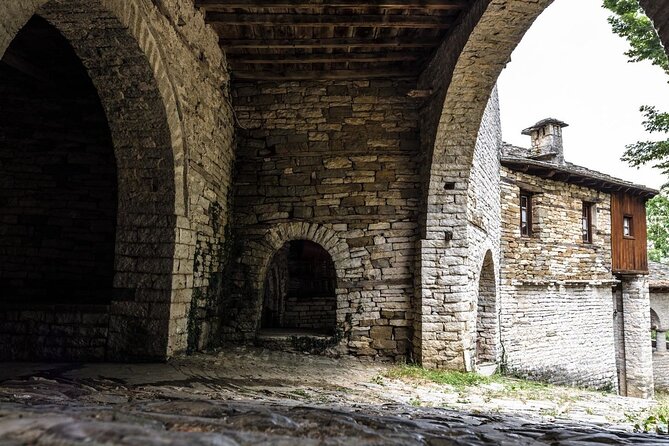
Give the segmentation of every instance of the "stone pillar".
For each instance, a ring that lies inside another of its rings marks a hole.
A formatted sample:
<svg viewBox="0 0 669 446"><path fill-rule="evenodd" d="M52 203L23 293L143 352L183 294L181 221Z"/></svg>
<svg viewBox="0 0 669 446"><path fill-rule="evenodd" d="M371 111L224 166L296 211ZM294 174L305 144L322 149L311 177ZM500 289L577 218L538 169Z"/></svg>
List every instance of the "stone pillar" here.
<svg viewBox="0 0 669 446"><path fill-rule="evenodd" d="M667 351L666 334L666 330L658 330L660 329L656 330L656 352L659 353L666 353Z"/></svg>
<svg viewBox="0 0 669 446"><path fill-rule="evenodd" d="M652 347L650 339L650 304L648 287L645 275L626 275L621 277L622 285L622 295L625 366L626 396L644 398L652 398L654 386L652 356Z"/></svg>

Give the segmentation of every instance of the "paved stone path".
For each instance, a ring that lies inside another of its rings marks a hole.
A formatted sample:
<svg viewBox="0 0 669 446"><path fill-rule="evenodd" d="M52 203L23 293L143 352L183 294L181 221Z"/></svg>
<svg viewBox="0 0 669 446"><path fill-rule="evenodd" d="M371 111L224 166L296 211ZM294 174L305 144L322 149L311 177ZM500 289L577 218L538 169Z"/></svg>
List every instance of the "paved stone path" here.
<svg viewBox="0 0 669 446"><path fill-rule="evenodd" d="M278 383L268 372L263 379L249 375L249 362L241 359L236 363L228 356L224 358L193 358L165 364L34 365L26 364L4 364L0 371L0 445L240 445L252 444L285 445L533 445L669 444L669 439L604 428L593 424L566 422L541 422L511 415L473 414L446 409L393 403L377 404L365 403L338 384L338 377L347 376L346 368L350 366L350 379L354 381L360 371L383 369L380 365L304 357L304 365L297 368L305 374L287 375ZM341 394L339 399L304 401L304 389L278 391L282 382L304 382L313 394L318 379L320 388ZM317 379L309 374L309 364L341 366L327 368ZM300 356L283 358L289 362ZM272 362L266 362L266 368L272 369Z"/></svg>

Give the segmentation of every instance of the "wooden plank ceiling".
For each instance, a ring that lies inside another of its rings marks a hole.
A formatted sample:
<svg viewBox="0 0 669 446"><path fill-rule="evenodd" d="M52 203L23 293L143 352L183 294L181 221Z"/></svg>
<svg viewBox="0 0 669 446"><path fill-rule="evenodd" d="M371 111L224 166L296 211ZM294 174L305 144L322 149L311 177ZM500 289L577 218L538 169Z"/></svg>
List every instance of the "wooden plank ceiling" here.
<svg viewBox="0 0 669 446"><path fill-rule="evenodd" d="M313 0L195 0L196 5L205 11L207 22L212 25L220 37L220 44L226 52L233 76L238 79L269 80L404 78L415 78L420 74L431 56L472 0L341 0L335 1Z"/></svg>

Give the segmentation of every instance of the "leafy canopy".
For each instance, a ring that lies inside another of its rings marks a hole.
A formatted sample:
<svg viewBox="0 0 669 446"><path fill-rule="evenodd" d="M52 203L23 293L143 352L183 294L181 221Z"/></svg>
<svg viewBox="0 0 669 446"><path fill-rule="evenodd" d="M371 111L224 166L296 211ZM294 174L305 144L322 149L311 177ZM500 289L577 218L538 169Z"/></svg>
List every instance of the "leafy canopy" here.
<svg viewBox="0 0 669 446"><path fill-rule="evenodd" d="M664 70L669 76L669 60L655 29L651 21L644 13L637 0L603 0L603 6L614 13L608 20L612 27L614 33L628 40L631 48L625 53L631 62L648 61ZM664 174L669 175L669 140L665 136L665 140L653 141L642 141L627 145L622 159L635 167L649 163L662 170ZM645 118L643 122L644 127L648 133L665 135L669 134L669 113L660 111L652 106L644 105L640 109Z"/></svg>
<svg viewBox="0 0 669 446"><path fill-rule="evenodd" d="M603 6L615 14L608 19L615 34L625 38L630 43L630 49L625 53L631 62L648 61L664 70L669 76L669 60L655 29L651 21L644 13L637 0L604 0ZM642 141L627 145L622 159L635 167L649 163L662 170L665 175L669 176L669 141L666 137L669 133L669 113L659 111L656 107L645 105L639 109L644 116L643 124L646 131L652 134L665 135L664 140L654 141ZM649 249L649 257L656 261L669 261L669 199L665 192L648 201L647 208ZM663 189L669 188L668 182Z"/></svg>
<svg viewBox="0 0 669 446"><path fill-rule="evenodd" d="M669 76L669 60L653 25L651 21L645 14L639 4L638 0L604 0L603 6L611 11L616 15L609 17L608 21L611 25L614 33L627 39L631 47L625 54L633 62L637 62L647 60L663 69Z"/></svg>
<svg viewBox="0 0 669 446"><path fill-rule="evenodd" d="M648 238L650 242L649 251L649 258L654 261L664 261L669 260L669 197L665 192L655 197L647 202Z"/></svg>

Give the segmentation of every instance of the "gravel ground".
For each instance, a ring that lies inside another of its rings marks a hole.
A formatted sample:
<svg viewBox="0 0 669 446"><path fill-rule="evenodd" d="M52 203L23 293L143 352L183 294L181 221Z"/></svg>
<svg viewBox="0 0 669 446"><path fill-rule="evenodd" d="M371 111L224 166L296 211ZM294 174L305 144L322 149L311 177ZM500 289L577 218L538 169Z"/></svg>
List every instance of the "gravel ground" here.
<svg viewBox="0 0 669 446"><path fill-rule="evenodd" d="M537 385L514 379L498 378L487 384L460 388L409 378L393 379L392 365L349 358L336 359L297 353L284 353L252 348L235 348L213 354L177 359L165 364L6 364L0 368L0 445L30 444L87 445L231 445L254 444L283 445L401 445L442 445L545 444L550 445L669 444L669 438L633 433L630 420L649 410L655 402L569 388Z"/></svg>

